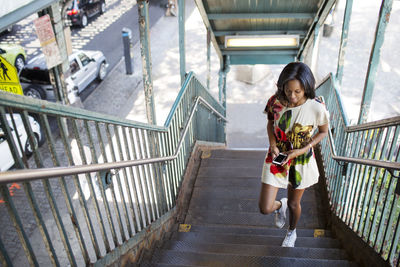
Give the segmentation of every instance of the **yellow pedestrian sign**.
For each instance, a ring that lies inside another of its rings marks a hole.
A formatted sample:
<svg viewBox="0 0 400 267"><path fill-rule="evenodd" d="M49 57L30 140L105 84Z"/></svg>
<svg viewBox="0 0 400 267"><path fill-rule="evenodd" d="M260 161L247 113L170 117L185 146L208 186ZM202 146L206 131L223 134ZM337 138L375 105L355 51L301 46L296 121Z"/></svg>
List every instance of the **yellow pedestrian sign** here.
<svg viewBox="0 0 400 267"><path fill-rule="evenodd" d="M19 81L17 69L11 64L7 61L1 56L0 57L0 90L6 91L9 92L16 94L23 95L23 91Z"/></svg>

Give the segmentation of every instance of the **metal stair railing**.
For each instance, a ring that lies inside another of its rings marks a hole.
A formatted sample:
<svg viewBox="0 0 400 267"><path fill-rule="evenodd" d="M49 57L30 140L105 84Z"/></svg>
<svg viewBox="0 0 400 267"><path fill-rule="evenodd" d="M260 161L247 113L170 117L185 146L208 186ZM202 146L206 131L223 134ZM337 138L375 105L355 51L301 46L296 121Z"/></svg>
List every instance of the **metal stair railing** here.
<svg viewBox="0 0 400 267"><path fill-rule="evenodd" d="M357 234L360 238L376 251L390 265L397 266L399 260L400 246L399 240L400 234L400 207L398 174L400 170L399 156L400 144L400 117L392 118L353 126L349 126L334 77L330 75L317 87L317 95L322 96L330 114L330 127L329 138L321 141L321 150L329 153L322 153L326 177L328 195L331 208L335 215Z"/></svg>
<svg viewBox="0 0 400 267"><path fill-rule="evenodd" d="M193 73L189 73L163 127L146 124L30 98L0 92L0 120L4 135L2 141L7 143L14 158L15 167L22 170L0 172L1 211L0 260L4 266L28 264L36 266L50 264L57 266L92 264L113 254L116 250L173 208L178 194L188 159L197 140L225 143L225 110L198 81ZM34 132L31 122L33 118L41 124L41 134L45 142L40 148ZM33 147L33 155L29 159L22 152L26 143ZM23 128L15 127L19 117L23 122ZM12 137L19 128L21 138ZM25 132L29 137L22 141ZM14 122L8 119L14 117Z"/></svg>

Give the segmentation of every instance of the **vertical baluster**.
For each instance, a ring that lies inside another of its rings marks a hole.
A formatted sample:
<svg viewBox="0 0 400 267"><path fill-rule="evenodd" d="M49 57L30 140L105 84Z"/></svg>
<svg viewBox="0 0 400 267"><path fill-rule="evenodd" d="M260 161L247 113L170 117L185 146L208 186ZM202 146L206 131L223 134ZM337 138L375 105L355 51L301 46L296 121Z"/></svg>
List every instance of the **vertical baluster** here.
<svg viewBox="0 0 400 267"><path fill-rule="evenodd" d="M137 192L138 188L135 181L133 169L135 167L129 167L129 171L131 179L130 180L132 185L132 189L134 201L135 203L133 213L134 211L135 217L135 224L137 228L135 228L137 233L138 232L144 228L141 211L139 197ZM127 161L128 160L132 160L131 152L130 152L134 145L132 141L131 144L129 144L126 132L130 130L123 127L122 126L123 139L125 144Z"/></svg>
<svg viewBox="0 0 400 267"><path fill-rule="evenodd" d="M86 202L84 196L80 183L79 179L77 175L73 175L73 181L78 194L79 203L82 209L83 213L89 232L90 238L96 254L97 258L101 258L98 242L96 237L94 233L94 228L91 220ZM68 161L71 166L75 165L74 164L70 145L67 140L68 133L66 127L66 121L63 120L65 119L57 116L57 120L60 131L61 138L63 142Z"/></svg>
<svg viewBox="0 0 400 267"><path fill-rule="evenodd" d="M84 240L82 233L75 211L68 189L65 179L65 177L61 177L57 180L61 186L61 190L65 200L69 215L73 222L72 225L75 231L76 236L81 250L82 255L86 264L89 264L90 260L86 246ZM41 120L41 124L44 125L45 130L44 132L46 136L47 142L50 152L52 156L52 159L54 166L61 166L56 152L54 139L50 127L47 116L43 114L40 115Z"/></svg>
<svg viewBox="0 0 400 267"><path fill-rule="evenodd" d="M361 185L359 190L360 196L356 205L356 214L354 230L356 232L362 237L362 233L359 229L360 225L362 225L364 220L363 220L365 208L367 197L370 191L368 186L372 176L373 170L370 166L365 166L363 171L360 175ZM366 158L370 159L372 157L375 146L378 146L381 139L382 134L380 129L372 130L372 135L369 142L369 150L367 153Z"/></svg>
<svg viewBox="0 0 400 267"><path fill-rule="evenodd" d="M142 210L143 228L151 223L150 215L148 212L148 208L144 191L140 173L143 166L135 166L135 171L137 183L136 187L138 188L140 193L143 208L139 209ZM129 131L130 140L132 145L131 147L132 149L132 154L133 158L131 159L140 159L139 152L140 149L139 144L138 134L136 128L133 134L132 128L130 128ZM135 133L136 138L134 140L134 133ZM140 205L140 200L139 202L139 207ZM132 180L135 181L135 179ZM136 139L136 144L135 142Z"/></svg>
<svg viewBox="0 0 400 267"><path fill-rule="evenodd" d="M398 182L398 178L394 179L391 175L387 194L385 196L386 201L385 202L383 210L384 217L382 215L379 224L379 230L374 241L376 250L378 251L384 241L384 238L389 227L386 224L387 220L391 221L390 220L390 204L388 203L392 203L395 201L390 197L393 195L398 195L394 193L394 191ZM395 162L400 162L399 151L400 146L396 144L399 140L400 127L396 125L395 131L393 136L393 140L398 140L393 142L397 147L394 152L396 155ZM379 203L382 203L383 200L379 199L378 200ZM397 154L396 154L396 150L397 150Z"/></svg>
<svg viewBox="0 0 400 267"><path fill-rule="evenodd" d="M110 247L106 233L105 227L103 221L102 215L101 214L99 205L95 191L93 186L91 174L89 173L85 173L85 177L89 188L90 194L89 198L92 198L92 203L94 204L95 212L97 219L97 223L100 223L100 230L106 250L107 251L111 251ZM72 121L72 126L74 134L77 144L81 160L83 165L87 165L88 164L86 158L86 157L79 132L77 124L75 120ZM96 162L96 156L94 156L93 158L92 156L92 161ZM84 121L85 126L87 126L87 121Z"/></svg>
<svg viewBox="0 0 400 267"><path fill-rule="evenodd" d="M171 205L174 206L175 204L176 196L176 192L174 184L175 174L174 164L175 160L170 160L172 161L167 162L165 166L168 172L170 189L171 195ZM170 123L169 127L168 125L168 130L165 135L166 150L168 155L174 155L173 145L172 144L172 124Z"/></svg>
<svg viewBox="0 0 400 267"><path fill-rule="evenodd" d="M149 223L150 225L153 220L152 213L152 208L151 197L150 195L146 177L148 172L146 167L145 165L141 165L141 174L140 178L143 189L142 192L144 193L143 197L145 202L146 211L148 216L148 225ZM137 129L135 129L136 142L137 148L137 155L138 159L144 159L144 156L142 156L143 152L142 148L144 140L142 139L142 135L141 130Z"/></svg>
<svg viewBox="0 0 400 267"><path fill-rule="evenodd" d="M9 214L17 233L20 240L23 248L27 257L28 261L31 266L39 266L35 255L33 251L32 246L28 237L26 233L23 228L23 225L16 209L10 197L8 187L5 185L0 185L0 191L3 197L3 199ZM3 123L2 121L2 125L6 125Z"/></svg>
<svg viewBox="0 0 400 267"><path fill-rule="evenodd" d="M100 175L100 173L97 173L98 180L99 186L99 190L103 199L108 223L110 227L112 237L114 242L114 246L116 246L121 243L118 241L118 237L117 235L115 226L111 216L110 206L106 195L105 189L105 185ZM107 162L107 158L103 141L101 137L100 127L98 122L95 122L95 126L97 135L97 138L103 159L104 159L103 162ZM94 147L93 137L89 129L89 126L86 120L85 122L85 126L88 137L92 155L93 162L95 163L99 163ZM119 218L118 216L117 221Z"/></svg>
<svg viewBox="0 0 400 267"><path fill-rule="evenodd" d="M396 256L398 257L399 253L399 248L400 230L400 219L398 206L399 204L398 199L399 201L399 195L395 194L394 202L398 205L394 206L397 207L394 218L397 218L395 228L394 226L395 231L393 235L392 239L386 239L388 240L392 240L392 242L390 242L390 246L389 246L387 251L388 253L389 262L394 265L394 260L398 261L397 262L397 266L399 263L399 258L395 259L395 255ZM393 224L395 223L391 224L387 227L388 229L391 225L395 225Z"/></svg>
<svg viewBox="0 0 400 267"><path fill-rule="evenodd" d="M377 235L378 237L378 231L382 231L382 229L390 226L385 225L385 219L387 211L385 205L386 207L386 202L390 202L390 199L393 194L396 194L392 192L389 196L388 193L388 186L392 185L393 179L392 175L389 175L387 171L383 171L382 177L378 177L374 178L382 181L380 187L379 191L377 193L378 195L376 203L374 207L374 211L373 217L371 222L367 221L368 224L365 228L365 234L372 245L376 245ZM389 156L388 161L394 161L399 162L399 159L397 143L397 137L399 133L399 127L396 127L396 129L392 128L393 135L388 138L391 142L390 148L387 149L389 145L385 142L385 146L381 153L382 158L388 152ZM394 183L393 188L396 188L396 183ZM381 203L385 203L382 208ZM377 228L378 224L380 226L378 230ZM392 131L388 130L387 134ZM384 211L386 210L386 214ZM370 227L367 226L371 225Z"/></svg>
<svg viewBox="0 0 400 267"><path fill-rule="evenodd" d="M0 262L2 265L3 266L13 266L13 265L10 258L9 257L4 245L0 237Z"/></svg>
<svg viewBox="0 0 400 267"><path fill-rule="evenodd" d="M144 179L146 189L146 193L147 193L149 198L151 210L151 220L152 222L156 220L156 212L157 214L156 206L156 202L154 197L154 193L152 183L152 176L149 164L144 165L145 173L143 181ZM144 159L148 158L147 139L146 141L145 134L145 130L140 130L141 136L141 141L140 145L141 149L140 148L142 158Z"/></svg>
<svg viewBox="0 0 400 267"><path fill-rule="evenodd" d="M358 212L355 210L355 206L360 195L359 189L360 183L359 175L365 167L364 165L358 164L355 167L355 171L353 176L355 180L355 184L354 182L352 197L350 205L350 212L349 227L354 230L354 221L356 220L355 215ZM370 130L366 130L368 131L363 131L363 133L361 141L357 155L357 157L362 158L365 150L365 144L370 132Z"/></svg>
<svg viewBox="0 0 400 267"><path fill-rule="evenodd" d="M350 192L349 197L346 202L348 211L346 220L345 221L347 225L351 228L351 224L353 212L353 208L355 195L355 191L358 183L358 180L356 174L358 171L359 166L360 165L356 164L352 166L351 179L352 184L351 185L351 189L348 191ZM354 152L353 153L352 157L358 157L359 153L360 153L362 144L364 141L366 132L364 131L365 132L360 132L361 138L358 138L356 147Z"/></svg>
<svg viewBox="0 0 400 267"><path fill-rule="evenodd" d="M120 195L123 211L125 213L119 212L119 213L121 217L121 223L122 221L122 217L125 217L125 222L127 230L127 232L125 232L125 230L122 223L120 226L121 228L121 235L124 236L124 241L128 240L131 236L133 236L132 230L130 227L130 225L128 217L128 212L127 210L125 196L122 191L122 187L120 179L119 170L117 170L115 177L117 182L116 186ZM116 162L116 159L114 147L114 143L112 139L109 127L109 124L105 124L105 129L110 151L112 162ZM119 211L118 207L118 203L116 199L115 192L113 191L114 192L113 196L115 201L115 208ZM113 182L113 189L115 185Z"/></svg>
<svg viewBox="0 0 400 267"><path fill-rule="evenodd" d="M163 162L162 167L162 171L163 175L162 176L164 180L165 188L167 211L171 209L172 207L172 190L170 182L170 174L168 168L168 162ZM165 157L170 155L167 151L167 145L166 136L167 132L163 132L159 135L162 153L162 156Z"/></svg>
<svg viewBox="0 0 400 267"><path fill-rule="evenodd" d="M162 200L161 193L160 191L161 187L159 179L158 167L159 163L154 163L149 165L150 172L152 175L148 177L153 179L150 179L151 191L153 195L155 201L154 203L156 219L157 219L161 216L162 212ZM157 157L157 152L158 154L157 148L158 144L155 139L155 137L152 131L146 131L146 136L148 147L148 157L150 158Z"/></svg>
<svg viewBox="0 0 400 267"><path fill-rule="evenodd" d="M43 179L42 182L45 194L50 205L50 208L60 235L60 237L66 251L69 261L73 266L77 266L77 264L70 245L67 234L64 227L59 210L56 203L50 183L48 179ZM23 113L22 119L26 130L30 140L29 141L33 151L36 164L39 168L43 168L43 162L38 150L38 145L40 141L39 138L36 140L29 121L28 112L25 110ZM51 246L52 246L49 235L48 238ZM58 262L58 258L56 257L55 261ZM54 247L52 252L55 253ZM47 125L42 125L42 127Z"/></svg>
<svg viewBox="0 0 400 267"><path fill-rule="evenodd" d="M375 168L374 183L372 191L368 205L368 211L366 217L366 221L362 230L364 234L366 242L370 237L371 232L372 228L371 225L376 225L375 220L377 220L378 210L378 204L379 204L378 200L380 193L381 195L382 188L386 182L387 175L383 169L379 168ZM391 137L390 130L387 130L383 149L380 157L385 157L386 152L391 153L393 152L393 146L389 147L389 142L391 141ZM383 158L380 160L386 160ZM375 202L375 196L377 197Z"/></svg>
<svg viewBox="0 0 400 267"><path fill-rule="evenodd" d="M373 195L371 190L372 182L375 181L377 172L377 168L373 167L365 167L368 168L368 173L364 173L363 176L364 178L368 178L367 184L365 188L365 192L363 200L362 206L360 209L360 224L357 230L360 236L364 236L363 232L365 224L368 219L366 210L368 210L368 206L371 199L372 194ZM388 138L387 137L387 133L385 137L383 139L384 133L381 128L377 130L378 134L379 135L374 147L371 148L370 154L368 158L375 158L376 160L376 151L379 150L380 152L380 147L382 144L383 140Z"/></svg>
<svg viewBox="0 0 400 267"><path fill-rule="evenodd" d="M123 168L123 180L126 186L126 193L128 196L129 206L132 216L131 220L134 228L134 231L136 232L138 231L138 227L136 223L134 210L132 201L132 197L128 181L128 174L126 168ZM116 137L118 154L119 154L120 161L124 161L125 159L123 153L120 136L119 130L118 126L114 125L114 134ZM133 231L131 228L131 233L133 233ZM129 225L131 227L132 227L130 223ZM133 236L133 234L130 235ZM122 192L123 194L123 189ZM124 200L125 202L125 197ZM128 217L128 212L127 215Z"/></svg>

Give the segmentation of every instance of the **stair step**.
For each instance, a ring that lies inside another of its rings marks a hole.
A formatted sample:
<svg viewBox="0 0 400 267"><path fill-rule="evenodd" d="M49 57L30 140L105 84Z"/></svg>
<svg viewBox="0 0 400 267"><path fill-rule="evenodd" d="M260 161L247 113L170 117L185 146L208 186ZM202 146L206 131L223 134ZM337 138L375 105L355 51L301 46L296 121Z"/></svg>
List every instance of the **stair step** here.
<svg viewBox="0 0 400 267"><path fill-rule="evenodd" d="M184 241L195 242L218 243L243 244L271 246L281 246L282 242L284 238L284 235L280 236L251 235L237 234L230 234L189 232L177 232L172 234L171 240ZM296 247L325 248L340 248L340 244L338 240L327 237L322 237L318 238L298 236L296 242Z"/></svg>
<svg viewBox="0 0 400 267"><path fill-rule="evenodd" d="M186 216L185 223L188 224L214 224L237 225L247 225L252 226L275 227L274 221L274 217L272 214L268 215L264 215L258 212L245 212L222 210L210 210L206 209L204 210L189 210ZM317 217L311 215L315 214L312 209L308 211L308 208L303 208L302 216L297 225L298 228L309 228L313 229L318 228L325 228L324 222ZM287 215L286 223L288 223L289 219Z"/></svg>
<svg viewBox="0 0 400 267"><path fill-rule="evenodd" d="M287 230L285 229L272 228L258 227L251 227L247 226L241 227L237 226L217 225L191 225L190 232L200 232L226 234L235 234L254 235L277 236L284 236ZM299 236L304 237L314 237L314 229L305 229L299 228L295 230ZM331 237L332 235L329 230L324 230L324 237Z"/></svg>
<svg viewBox="0 0 400 267"><path fill-rule="evenodd" d="M264 159L266 154L267 150L234 150L224 149L222 150L214 150L210 151L211 156L210 154L209 158L214 158L235 159Z"/></svg>
<svg viewBox="0 0 400 267"><path fill-rule="evenodd" d="M152 263L163 263L185 265L208 266L268 266L319 266L317 267L324 266L353 266L353 263L346 260L330 260L316 259L294 258L282 258L270 256L252 256L230 255L229 256L220 254L208 253L185 252L170 250L157 250L153 256Z"/></svg>
<svg viewBox="0 0 400 267"><path fill-rule="evenodd" d="M227 178L234 177L239 177L243 178L252 177L261 177L262 167L262 163L258 168L246 167L237 168L233 167L204 167L200 168L198 174L198 178L201 177L229 177Z"/></svg>
<svg viewBox="0 0 400 267"><path fill-rule="evenodd" d="M202 242L174 241L168 241L163 245L162 249L167 250L173 250L185 252L211 253L220 254L230 254L246 256L266 256L299 258L328 259L346 260L349 258L343 249L331 248L306 248L302 247L288 248L277 246L275 247L259 245L243 244L210 243Z"/></svg>
<svg viewBox="0 0 400 267"><path fill-rule="evenodd" d="M214 158L210 159L202 159L201 164L201 168L206 167L230 168L246 168L244 167L252 168L256 168L260 170L262 170L263 162L264 162L264 158L251 159L229 159L217 158Z"/></svg>
<svg viewBox="0 0 400 267"><path fill-rule="evenodd" d="M260 190L261 186L261 182L258 187L254 188L242 187L229 187L225 186L217 187L195 187L193 191L192 198L196 198L207 199L211 198L226 199L259 199ZM301 201L302 203L310 201L314 203L316 202L314 192L310 190L306 190L303 196ZM282 189L278 191L276 199L279 199L287 196L287 191ZM310 202L306 204L311 204Z"/></svg>
<svg viewBox="0 0 400 267"><path fill-rule="evenodd" d="M244 179L240 177L222 178L218 177L202 177L198 179L196 179L195 186L196 187L214 187L218 186L235 187L248 187L253 188L260 187L261 183L261 181L260 176L256 177L248 177Z"/></svg>

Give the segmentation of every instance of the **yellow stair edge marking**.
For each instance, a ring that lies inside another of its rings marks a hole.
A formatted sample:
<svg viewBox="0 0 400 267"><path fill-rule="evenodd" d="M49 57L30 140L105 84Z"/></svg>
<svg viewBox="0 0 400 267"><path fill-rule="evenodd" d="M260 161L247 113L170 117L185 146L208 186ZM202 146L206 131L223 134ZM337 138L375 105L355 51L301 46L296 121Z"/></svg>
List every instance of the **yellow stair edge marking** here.
<svg viewBox="0 0 400 267"><path fill-rule="evenodd" d="M202 159L206 159L211 157L211 150L205 150L204 152L203 150L201 157Z"/></svg>
<svg viewBox="0 0 400 267"><path fill-rule="evenodd" d="M179 227L179 232L190 232L191 226L190 224L180 224Z"/></svg>
<svg viewBox="0 0 400 267"><path fill-rule="evenodd" d="M314 235L315 239L317 237L325 237L325 230L323 229L314 229Z"/></svg>

